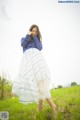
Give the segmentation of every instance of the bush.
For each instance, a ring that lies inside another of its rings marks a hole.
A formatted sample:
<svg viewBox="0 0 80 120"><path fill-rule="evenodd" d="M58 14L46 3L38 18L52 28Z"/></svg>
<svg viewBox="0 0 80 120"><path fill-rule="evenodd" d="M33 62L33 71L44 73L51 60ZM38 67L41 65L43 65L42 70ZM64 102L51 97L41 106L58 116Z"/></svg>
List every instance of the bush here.
<svg viewBox="0 0 80 120"><path fill-rule="evenodd" d="M0 76L0 99L4 99L2 98L11 96L11 90L12 86L10 82L5 78Z"/></svg>
<svg viewBox="0 0 80 120"><path fill-rule="evenodd" d="M63 86L62 85L58 85L58 88L63 88Z"/></svg>
<svg viewBox="0 0 80 120"><path fill-rule="evenodd" d="M75 82L71 82L71 86L74 86L78 84Z"/></svg>

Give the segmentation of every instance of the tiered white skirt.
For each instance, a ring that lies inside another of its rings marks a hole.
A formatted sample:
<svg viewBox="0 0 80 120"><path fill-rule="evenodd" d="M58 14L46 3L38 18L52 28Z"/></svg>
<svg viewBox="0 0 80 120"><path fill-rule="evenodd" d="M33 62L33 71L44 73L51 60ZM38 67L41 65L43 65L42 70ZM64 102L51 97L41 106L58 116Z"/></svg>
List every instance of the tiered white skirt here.
<svg viewBox="0 0 80 120"><path fill-rule="evenodd" d="M16 94L19 98L19 101L22 103L30 103L35 102L37 103L39 99L43 100L47 98L50 98L51 97L50 93L50 89L49 85L50 81L50 73L48 67L44 58L42 54L38 49L34 48L29 48L31 49L26 50L23 55L20 66L18 75L14 81L13 80L12 93Z"/></svg>

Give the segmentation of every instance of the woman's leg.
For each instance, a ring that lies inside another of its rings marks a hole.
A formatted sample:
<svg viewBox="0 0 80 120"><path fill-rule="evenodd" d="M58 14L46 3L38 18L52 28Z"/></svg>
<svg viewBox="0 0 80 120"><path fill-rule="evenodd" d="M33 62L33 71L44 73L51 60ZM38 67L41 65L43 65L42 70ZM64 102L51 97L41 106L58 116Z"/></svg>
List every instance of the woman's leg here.
<svg viewBox="0 0 80 120"><path fill-rule="evenodd" d="M57 107L53 102L51 99L52 98L46 98L46 100L49 104L54 112L54 113L58 113L56 111Z"/></svg>
<svg viewBox="0 0 80 120"><path fill-rule="evenodd" d="M38 110L41 111L42 109L42 104L43 100L39 100L38 106Z"/></svg>

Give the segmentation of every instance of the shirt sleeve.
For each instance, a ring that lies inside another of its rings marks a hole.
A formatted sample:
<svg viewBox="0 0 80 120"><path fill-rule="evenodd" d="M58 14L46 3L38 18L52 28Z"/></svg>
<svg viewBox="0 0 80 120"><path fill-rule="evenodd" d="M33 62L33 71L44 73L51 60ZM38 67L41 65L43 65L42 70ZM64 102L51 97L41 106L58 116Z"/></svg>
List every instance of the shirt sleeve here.
<svg viewBox="0 0 80 120"><path fill-rule="evenodd" d="M42 42L36 37L38 36L34 36L33 38L35 42L36 46L38 49L38 50L42 50Z"/></svg>
<svg viewBox="0 0 80 120"><path fill-rule="evenodd" d="M27 34L26 37L22 37L21 40L21 46L24 47L26 46L29 41L30 35Z"/></svg>

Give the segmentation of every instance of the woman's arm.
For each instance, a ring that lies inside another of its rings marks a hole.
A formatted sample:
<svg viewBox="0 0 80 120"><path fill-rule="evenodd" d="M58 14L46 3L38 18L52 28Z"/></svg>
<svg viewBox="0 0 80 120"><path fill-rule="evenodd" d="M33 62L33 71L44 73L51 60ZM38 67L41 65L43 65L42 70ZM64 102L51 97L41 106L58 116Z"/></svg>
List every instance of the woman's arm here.
<svg viewBox="0 0 80 120"><path fill-rule="evenodd" d="M27 33L26 37L22 37L21 40L21 46L24 47L26 46L29 41L30 35L28 34Z"/></svg>
<svg viewBox="0 0 80 120"><path fill-rule="evenodd" d="M33 36L34 42L35 40L36 47L40 50L42 50L42 42L36 37L38 36Z"/></svg>

